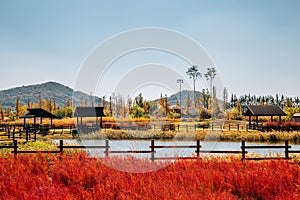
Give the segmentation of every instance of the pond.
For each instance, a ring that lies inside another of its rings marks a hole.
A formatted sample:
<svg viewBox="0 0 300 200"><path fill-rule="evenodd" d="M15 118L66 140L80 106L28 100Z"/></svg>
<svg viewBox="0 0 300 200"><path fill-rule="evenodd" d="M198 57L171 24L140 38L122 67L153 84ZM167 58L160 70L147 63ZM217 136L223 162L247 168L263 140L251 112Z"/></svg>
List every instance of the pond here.
<svg viewBox="0 0 300 200"><path fill-rule="evenodd" d="M150 151L151 140L109 140L110 151L116 151L139 150L143 150ZM237 151L241 151L241 142L225 142L205 141L201 141L201 150L207 150L211 151L214 150ZM197 148L162 148L160 149L155 149L155 157L192 156ZM248 155L253 154L257 154L261 156L271 155L275 156L276 155L284 156L284 148L276 149L269 148L271 149L247 149ZM88 146L105 146L105 140L64 140L64 144L72 144ZM159 145L164 146L195 146L197 141L169 141L155 140L155 146ZM105 149L86 149L89 155L97 157L103 157ZM273 144L267 143L246 142L246 146L282 146L285 144L279 143ZM135 157L150 158L150 153L146 153L144 154L129 154ZM218 156L227 155L229 154L223 154L201 153L201 156L206 156L213 155ZM291 146L290 150L300 150L300 145L288 144ZM130 155L122 153L124 154L112 154L121 156ZM60 142L57 140L53 140L53 142L58 144Z"/></svg>

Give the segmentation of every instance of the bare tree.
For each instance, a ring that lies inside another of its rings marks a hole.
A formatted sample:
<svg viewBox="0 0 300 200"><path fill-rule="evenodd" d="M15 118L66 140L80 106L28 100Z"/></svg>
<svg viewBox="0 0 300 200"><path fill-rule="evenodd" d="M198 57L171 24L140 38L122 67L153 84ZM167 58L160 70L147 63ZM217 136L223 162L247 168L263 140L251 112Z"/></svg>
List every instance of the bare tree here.
<svg viewBox="0 0 300 200"><path fill-rule="evenodd" d="M195 98L196 99L195 87L195 83L197 78L201 78L202 76L202 74L198 71L198 67L196 65L192 65L189 69L188 67L188 71L186 73L189 77L189 78L193 80L194 97L194 104L196 104ZM196 108L196 105L195 106Z"/></svg>
<svg viewBox="0 0 300 200"><path fill-rule="evenodd" d="M212 89L213 87L212 85L213 79L214 79L216 75L216 71L215 68L207 68L207 73L204 74L205 78L210 81L210 93L212 97L212 91L213 93Z"/></svg>

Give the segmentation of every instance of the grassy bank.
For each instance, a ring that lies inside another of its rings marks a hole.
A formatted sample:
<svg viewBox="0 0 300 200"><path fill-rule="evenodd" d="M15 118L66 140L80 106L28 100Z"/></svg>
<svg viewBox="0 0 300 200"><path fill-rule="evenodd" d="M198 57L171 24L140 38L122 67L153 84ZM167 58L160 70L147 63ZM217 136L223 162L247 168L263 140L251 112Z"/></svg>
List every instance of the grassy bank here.
<svg viewBox="0 0 300 200"><path fill-rule="evenodd" d="M269 143L283 142L286 140L290 141L291 143L298 144L300 143L300 132L275 132L245 131L213 131L207 130L187 131L189 132L181 131L155 131L151 130L143 131L136 131L116 130L108 129L101 132L97 132L80 136L81 139L102 139L119 140L142 139L170 140L174 139L179 140L197 140L195 139L206 140L231 141L238 142L244 140L248 142L271 142Z"/></svg>

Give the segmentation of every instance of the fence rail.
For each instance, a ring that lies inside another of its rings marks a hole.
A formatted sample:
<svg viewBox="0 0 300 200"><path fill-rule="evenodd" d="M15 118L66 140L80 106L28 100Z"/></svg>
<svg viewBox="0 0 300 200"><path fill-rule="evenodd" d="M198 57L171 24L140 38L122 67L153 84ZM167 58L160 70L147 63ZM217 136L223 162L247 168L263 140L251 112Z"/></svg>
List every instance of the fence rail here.
<svg viewBox="0 0 300 200"><path fill-rule="evenodd" d="M45 150L19 150L19 148L17 140L13 140L13 145L8 146L4 145L0 146L0 149L13 149L12 153L16 155L26 153L24 154L31 153L63 153L67 149L103 149L106 157L113 154L150 154L150 158L152 161L157 160L162 160L185 159L195 159L200 158L202 153L217 154L237 154L242 156L241 160L252 160L275 159L290 159L289 154L294 153L300 153L300 150L290 150L291 146L287 140L285 141L285 145L269 146L249 146L245 144L245 140L241 142L241 150L209 150L201 149L202 147L199 140L196 141L196 145L155 145L155 141L153 140L150 141L150 147L149 145L150 150L144 149L146 150L110 150L109 140L105 140L105 145L93 146L74 146L64 145L64 140L59 140L59 145L57 146L58 150L51 150L53 151ZM181 149L186 148L190 148L195 149L195 155L193 156L181 157L177 156L173 156L157 157L156 154L157 153L156 149L163 149L161 148ZM248 153L247 149L284 149L284 157L258 157L260 158L252 157L245 157Z"/></svg>

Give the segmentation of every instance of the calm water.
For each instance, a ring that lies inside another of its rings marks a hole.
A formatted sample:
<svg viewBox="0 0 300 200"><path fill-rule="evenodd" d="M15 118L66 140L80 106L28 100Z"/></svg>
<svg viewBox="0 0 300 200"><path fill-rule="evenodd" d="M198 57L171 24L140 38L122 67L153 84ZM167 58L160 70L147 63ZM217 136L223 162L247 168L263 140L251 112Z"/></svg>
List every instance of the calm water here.
<svg viewBox="0 0 300 200"><path fill-rule="evenodd" d="M121 150L150 150L150 140L110 140L109 143L110 147L110 151ZM241 150L241 142L219 142L205 141L201 141L202 146L201 150ZM178 156L191 156L195 152L195 148L185 148L177 149L163 148L161 149L156 149L155 157ZM274 155L278 154L284 157L284 149L273 149L247 149L248 155L255 153L264 156L269 154ZM82 141L74 140L64 140L64 143L74 144L88 146L94 146L99 145L104 146L106 141L102 140L86 140ZM164 145L196 145L196 141L161 141L157 140L154 145ZM100 157L104 157L104 149L87 149L86 151L92 156ZM246 146L272 146L279 145L281 146L285 144L276 144L260 143L246 142ZM137 157L141 157L150 158L150 153L145 154L129 154ZM300 150L300 145L289 144L293 147L289 150ZM201 153L202 156L213 155L211 154ZM218 156L227 155L225 154L213 154ZM58 143L58 140L52 140L56 143ZM125 154L113 154L122 156Z"/></svg>

